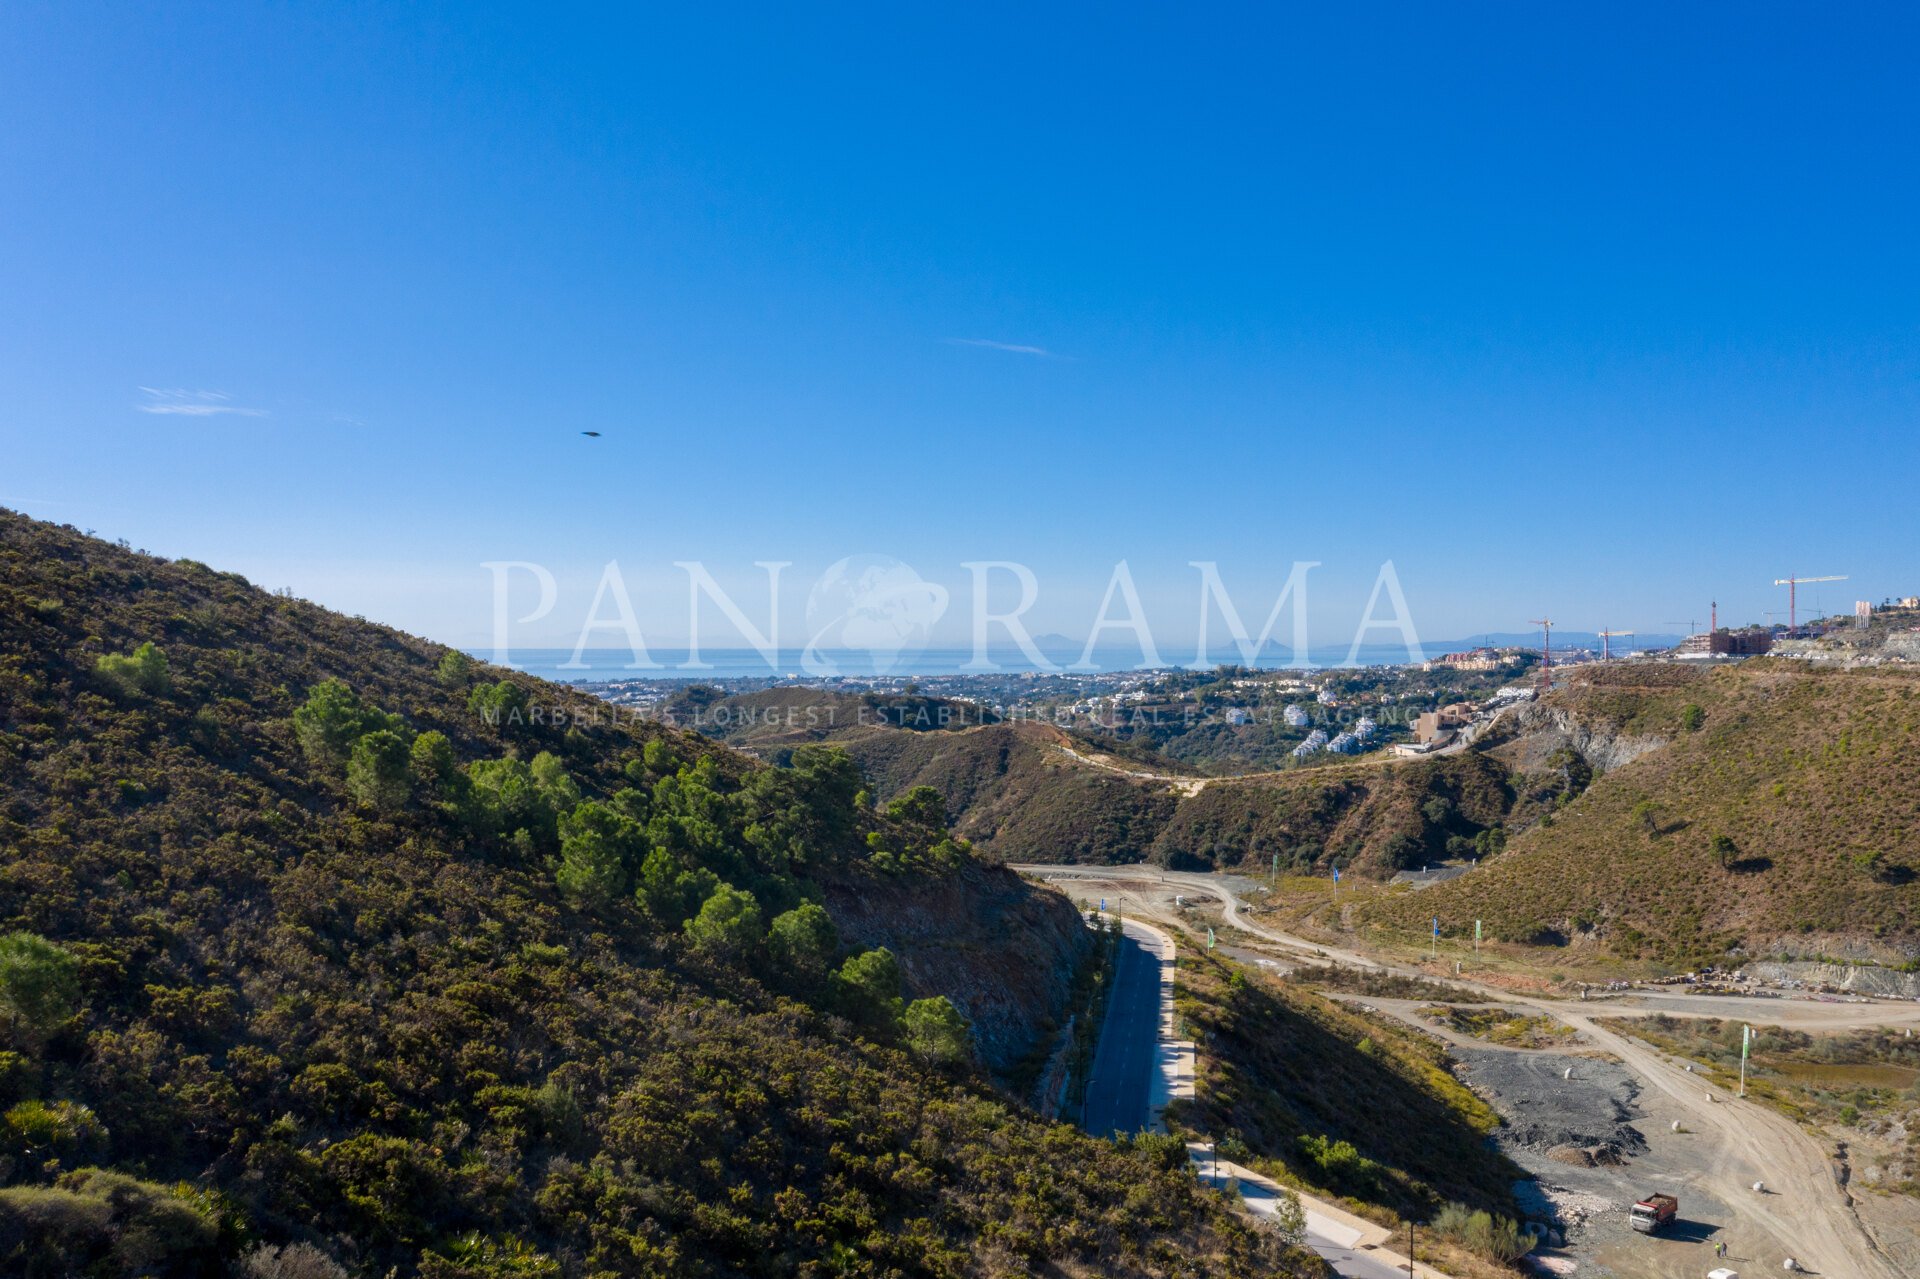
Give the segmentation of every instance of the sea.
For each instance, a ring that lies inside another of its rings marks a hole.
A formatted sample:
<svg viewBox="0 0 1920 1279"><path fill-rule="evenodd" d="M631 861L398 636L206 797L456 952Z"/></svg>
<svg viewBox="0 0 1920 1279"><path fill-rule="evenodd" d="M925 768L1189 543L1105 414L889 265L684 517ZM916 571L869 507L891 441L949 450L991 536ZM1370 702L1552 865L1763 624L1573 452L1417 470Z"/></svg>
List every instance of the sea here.
<svg viewBox="0 0 1920 1279"><path fill-rule="evenodd" d="M1047 670L1017 648L988 648L986 669L976 666L973 649L931 647L892 654L858 650L781 650L771 664L758 649L702 648L695 657L683 649L650 648L651 667L633 667L633 656L627 649L587 649L575 664L573 649L515 649L509 654L512 666L543 679L560 682L822 678L922 678L969 675L1026 675ZM1403 645L1362 645L1350 663L1348 645L1310 649L1307 663L1296 662L1288 651L1262 655L1253 666L1273 670L1410 664L1449 650L1427 645L1422 653L1412 653ZM1162 653L1160 666L1148 667L1137 649L1094 650L1087 664L1081 664L1082 651L1040 647L1041 656L1056 669L1095 674L1191 666L1192 654ZM1214 652L1215 662L1240 664L1239 654L1229 647L1225 654ZM489 650L470 650L474 657L491 662L494 655Z"/></svg>

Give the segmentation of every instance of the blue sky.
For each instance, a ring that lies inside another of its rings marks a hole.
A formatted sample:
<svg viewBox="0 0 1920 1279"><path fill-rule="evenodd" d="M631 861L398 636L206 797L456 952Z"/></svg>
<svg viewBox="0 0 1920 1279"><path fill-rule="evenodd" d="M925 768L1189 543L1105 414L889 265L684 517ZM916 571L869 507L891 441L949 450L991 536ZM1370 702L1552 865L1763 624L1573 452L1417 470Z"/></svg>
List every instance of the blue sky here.
<svg viewBox="0 0 1920 1279"><path fill-rule="evenodd" d="M764 610L759 559L790 560L788 610L827 564L857 552L896 555L956 592L946 632L965 636L966 560L1022 560L1043 586L1032 629L1084 634L1116 560L1128 560L1157 633L1190 637L1198 592L1190 560L1215 560L1256 625L1295 560L1312 560L1315 639L1348 639L1383 560L1393 559L1424 635L1519 629L1545 611L1570 628L1636 627L1785 608L1776 575L1850 573L1821 603L1920 591L1915 424L1920 388L1914 11L1897 6L1264 6L1190 13L1105 6L922 6L555 12L552 6L10 6L0 21L0 502L456 642L479 642L491 616L489 559L552 565L564 598L537 640L570 645L604 561L619 559L651 638L683 635L688 559Z"/></svg>

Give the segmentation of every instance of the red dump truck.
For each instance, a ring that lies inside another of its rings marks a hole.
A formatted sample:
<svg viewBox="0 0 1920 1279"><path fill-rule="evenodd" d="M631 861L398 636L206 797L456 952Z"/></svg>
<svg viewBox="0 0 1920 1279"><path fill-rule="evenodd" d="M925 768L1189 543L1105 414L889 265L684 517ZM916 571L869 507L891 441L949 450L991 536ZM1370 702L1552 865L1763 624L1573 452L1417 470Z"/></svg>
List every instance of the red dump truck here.
<svg viewBox="0 0 1920 1279"><path fill-rule="evenodd" d="M1677 1215L1678 1203L1674 1195L1654 1194L1634 1204L1630 1212L1630 1224L1635 1231L1651 1234L1660 1231L1672 1223Z"/></svg>

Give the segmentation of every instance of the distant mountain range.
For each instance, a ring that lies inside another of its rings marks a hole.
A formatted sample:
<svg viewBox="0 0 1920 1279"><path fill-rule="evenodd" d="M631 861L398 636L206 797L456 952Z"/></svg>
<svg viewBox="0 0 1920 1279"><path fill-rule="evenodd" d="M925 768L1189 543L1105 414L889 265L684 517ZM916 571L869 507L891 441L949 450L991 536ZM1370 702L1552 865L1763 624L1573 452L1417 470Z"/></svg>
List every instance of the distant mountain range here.
<svg viewBox="0 0 1920 1279"><path fill-rule="evenodd" d="M1524 632L1491 632L1463 638L1421 640L1421 648L1428 657L1485 646L1540 648L1543 637L1538 629ZM1610 646L1624 651L1672 648L1687 637L1681 633L1651 633L1614 637ZM1035 638L1036 647L1049 656L1064 654L1079 655L1085 642L1052 632ZM1553 648L1601 648L1602 640L1598 632L1554 630ZM1366 642L1360 646L1363 660L1404 660L1405 647L1397 642ZM1315 664L1327 664L1344 659L1351 642L1315 643L1310 648ZM1171 663L1181 663L1193 647L1191 640L1160 644L1162 655ZM1291 658L1292 646L1271 638L1260 649L1261 659ZM1235 651L1231 641L1215 640L1209 647L1218 660L1229 660ZM1100 653L1126 646L1117 642L1097 649ZM1379 654L1393 654L1398 656L1383 658Z"/></svg>
<svg viewBox="0 0 1920 1279"><path fill-rule="evenodd" d="M1459 651L1481 646L1540 648L1542 641L1542 633L1538 629L1525 632L1501 632L1484 634L1464 639L1423 643L1429 654ZM1610 643L1612 647L1625 650L1638 650L1671 648L1687 637L1681 634L1648 633L1615 637ZM1561 631L1556 629L1553 635L1553 648L1600 648L1602 643L1599 633L1583 631Z"/></svg>

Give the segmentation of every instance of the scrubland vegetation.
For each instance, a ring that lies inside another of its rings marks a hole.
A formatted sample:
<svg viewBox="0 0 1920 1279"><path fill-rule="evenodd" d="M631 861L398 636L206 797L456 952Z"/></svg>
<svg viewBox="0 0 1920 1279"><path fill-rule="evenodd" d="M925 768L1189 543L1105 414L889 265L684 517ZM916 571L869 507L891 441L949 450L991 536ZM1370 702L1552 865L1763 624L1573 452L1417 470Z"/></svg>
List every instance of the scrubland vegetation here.
<svg viewBox="0 0 1920 1279"><path fill-rule="evenodd" d="M1511 1008L1470 1008L1444 1004L1424 1007L1418 1010L1420 1015L1455 1032L1502 1046L1525 1048L1548 1048L1561 1045L1573 1036L1573 1029L1547 1016L1523 1013Z"/></svg>
<svg viewBox="0 0 1920 1279"><path fill-rule="evenodd" d="M1521 1174L1485 1140L1500 1125L1497 1115L1451 1075L1444 1050L1418 1033L1352 1011L1295 982L1251 974L1234 963L1183 948L1178 962L1176 1010L1182 1032L1196 1040L1199 1062L1195 1102L1176 1105L1169 1122L1220 1141L1222 1153L1297 1185L1379 1212L1423 1219L1451 1199L1511 1214L1510 1185Z"/></svg>
<svg viewBox="0 0 1920 1279"><path fill-rule="evenodd" d="M979 1274L1054 1268L1117 1274L1311 1273L1228 1216L1165 1149L1095 1142L1008 1103L975 1066L965 1016L942 990L908 990L891 948L843 944L829 900L850 888L882 898L965 881L971 857L924 794L876 810L852 761L823 748L766 769L691 737L608 718L605 707L417 640L264 592L190 561L168 562L0 514L0 1167L0 1269L21 1274L328 1276Z"/></svg>
<svg viewBox="0 0 1920 1279"><path fill-rule="evenodd" d="M1470 935L1474 918L1484 919L1491 938L1550 946L1591 945L1614 956L1683 968L1740 956L1842 956L1899 965L1920 958L1920 860L1911 833L1920 826L1920 674L1896 668L1840 672L1763 659L1705 672L1660 666L1623 667L1571 682L1548 701L1594 732L1654 735L1670 743L1598 778L1550 821L1513 836L1504 855L1460 880L1367 908L1366 919L1412 932L1437 913L1450 936Z"/></svg>

